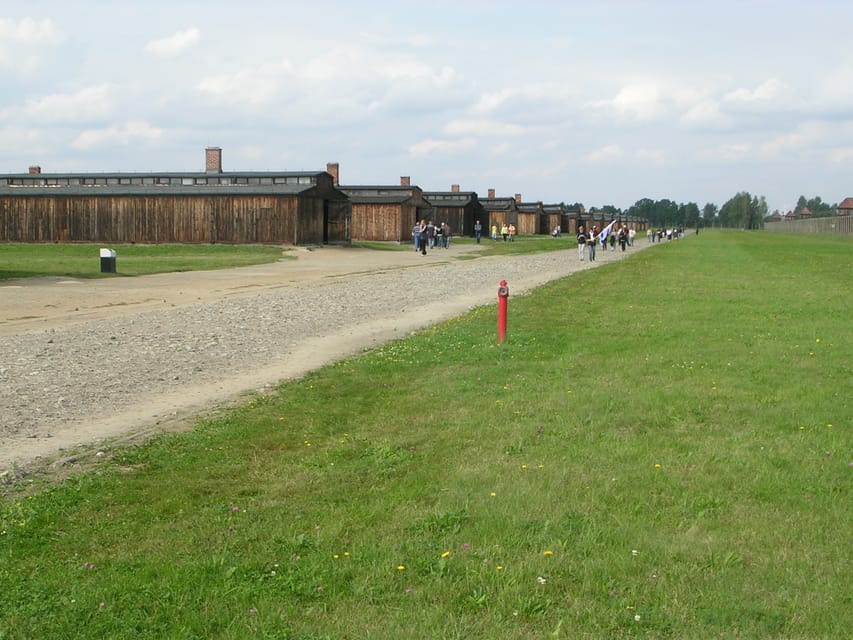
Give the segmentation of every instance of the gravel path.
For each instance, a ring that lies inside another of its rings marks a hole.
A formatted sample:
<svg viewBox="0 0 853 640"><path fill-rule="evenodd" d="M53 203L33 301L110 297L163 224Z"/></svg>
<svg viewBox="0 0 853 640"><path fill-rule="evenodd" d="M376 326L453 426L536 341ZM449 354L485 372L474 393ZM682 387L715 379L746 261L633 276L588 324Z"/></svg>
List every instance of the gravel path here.
<svg viewBox="0 0 853 640"><path fill-rule="evenodd" d="M45 460L74 448L105 446L108 439L167 428L168 423L227 405L242 394L268 388L281 379L302 374L325 363L464 313L471 308L495 302L498 281L506 279L512 295L522 294L546 282L592 266L579 261L575 249L510 258L483 258L434 262L411 251L402 256L400 268L283 288L265 289L254 295L124 315L15 335L0 336L0 472ZM438 301L421 293L422 281L448 285ZM626 253L599 252L598 266L628 256L640 249L640 243Z"/></svg>

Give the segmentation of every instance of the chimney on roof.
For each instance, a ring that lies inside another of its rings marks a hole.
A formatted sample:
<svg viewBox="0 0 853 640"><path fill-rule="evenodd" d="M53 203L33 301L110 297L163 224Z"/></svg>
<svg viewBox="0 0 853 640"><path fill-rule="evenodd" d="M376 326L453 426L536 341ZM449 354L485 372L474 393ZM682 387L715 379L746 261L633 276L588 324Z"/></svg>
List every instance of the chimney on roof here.
<svg viewBox="0 0 853 640"><path fill-rule="evenodd" d="M490 188L489 190L488 188L488 198L493 199L495 198L495 190L494 188Z"/></svg>
<svg viewBox="0 0 853 640"><path fill-rule="evenodd" d="M222 150L218 147L207 147L205 151L205 171L208 173L222 173Z"/></svg>
<svg viewBox="0 0 853 640"><path fill-rule="evenodd" d="M30 174L40 174L41 172L41 167L37 165L33 165L29 167L28 172Z"/></svg>
<svg viewBox="0 0 853 640"><path fill-rule="evenodd" d="M515 196L515 200L517 204L520 204L522 201L522 196L520 193L516 193Z"/></svg>
<svg viewBox="0 0 853 640"><path fill-rule="evenodd" d="M454 185L451 185L451 192L455 193L459 193L460 191L460 185L456 184L452 184Z"/></svg>
<svg viewBox="0 0 853 640"><path fill-rule="evenodd" d="M333 185L337 187L340 183L339 163L327 163L326 170L333 178Z"/></svg>
<svg viewBox="0 0 853 640"><path fill-rule="evenodd" d="M401 176L400 179L400 186L408 187L412 185L411 184L410 176Z"/></svg>

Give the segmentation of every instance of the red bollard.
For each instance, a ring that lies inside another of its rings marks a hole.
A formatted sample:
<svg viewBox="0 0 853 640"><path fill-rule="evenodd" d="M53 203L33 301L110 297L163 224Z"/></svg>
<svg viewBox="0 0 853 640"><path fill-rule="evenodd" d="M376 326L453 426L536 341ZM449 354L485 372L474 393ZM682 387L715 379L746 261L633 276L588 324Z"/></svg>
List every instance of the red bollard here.
<svg viewBox="0 0 853 640"><path fill-rule="evenodd" d="M498 295L498 336L499 344L502 344L506 340L507 318L507 301L509 296L509 292L506 280L502 280L499 284Z"/></svg>

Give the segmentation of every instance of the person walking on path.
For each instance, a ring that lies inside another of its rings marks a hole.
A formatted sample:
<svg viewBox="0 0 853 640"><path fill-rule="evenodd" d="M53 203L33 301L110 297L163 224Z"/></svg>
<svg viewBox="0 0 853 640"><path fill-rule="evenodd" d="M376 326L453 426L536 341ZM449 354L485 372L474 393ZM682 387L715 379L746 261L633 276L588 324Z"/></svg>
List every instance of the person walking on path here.
<svg viewBox="0 0 853 640"><path fill-rule="evenodd" d="M586 247L587 237L585 232L583 226L579 226L577 233L578 255L580 261L584 261L584 255Z"/></svg>
<svg viewBox="0 0 853 640"><path fill-rule="evenodd" d="M425 220L421 220L419 226L418 231L419 245L419 249L422 255L427 255L427 246L428 242L427 235L427 225Z"/></svg>
<svg viewBox="0 0 853 640"><path fill-rule="evenodd" d="M598 235L598 230L597 226L593 226L592 230L588 235L587 240L587 244L589 251L589 258L590 262L595 261L596 251L596 245L598 241L597 237Z"/></svg>
<svg viewBox="0 0 853 640"><path fill-rule="evenodd" d="M508 231L510 242L513 242L516 234L516 228L514 224L510 223L508 227Z"/></svg>
<svg viewBox="0 0 853 640"><path fill-rule="evenodd" d="M434 223L431 221L429 221L426 227L426 234L428 242L428 246L431 251L435 245L436 229Z"/></svg>
<svg viewBox="0 0 853 640"><path fill-rule="evenodd" d="M491 229L491 238L496 242L497 238L498 229L496 224L492 224Z"/></svg>
<svg viewBox="0 0 853 640"><path fill-rule="evenodd" d="M480 220L476 220L474 226L474 233L477 244L480 244L481 240L482 230L482 225Z"/></svg>

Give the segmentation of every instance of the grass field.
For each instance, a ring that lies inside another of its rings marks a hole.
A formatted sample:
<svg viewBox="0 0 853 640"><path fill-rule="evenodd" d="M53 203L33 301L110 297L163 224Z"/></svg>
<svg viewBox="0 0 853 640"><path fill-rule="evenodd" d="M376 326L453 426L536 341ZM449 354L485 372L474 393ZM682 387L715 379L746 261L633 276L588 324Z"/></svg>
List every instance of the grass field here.
<svg viewBox="0 0 853 640"><path fill-rule="evenodd" d="M116 251L116 273L100 273L99 244L84 244L0 243L0 281L21 278L40 277L111 278L173 272L223 269L269 263L289 258L288 249L277 246L251 245L135 245L108 245ZM538 236L526 236L511 243L483 241L481 253L465 257L472 258L488 255L509 255L567 248L572 243L566 239L557 240ZM381 251L405 251L410 249L409 243L377 242L352 242L353 248ZM473 238L456 238L452 242L462 244L474 244Z"/></svg>
<svg viewBox="0 0 853 640"><path fill-rule="evenodd" d="M562 280L510 300L508 341L496 345L495 307L488 307L282 385L274 396L247 399L245 405L186 434L160 436L144 445L111 451L97 469L54 486L41 482L8 488L0 513L0 638L286 638L290 639L585 638L847 638L853 625L851 487L853 483L853 348L850 319L853 306L853 242L846 238L707 231Z"/></svg>
<svg viewBox="0 0 853 640"><path fill-rule="evenodd" d="M134 276L158 273L232 268L274 262L286 255L281 247L253 245L104 245L116 250L116 274L100 273L99 249L102 245L86 244L51 244L7 243L0 245L0 281L9 279L48 276L87 278Z"/></svg>

